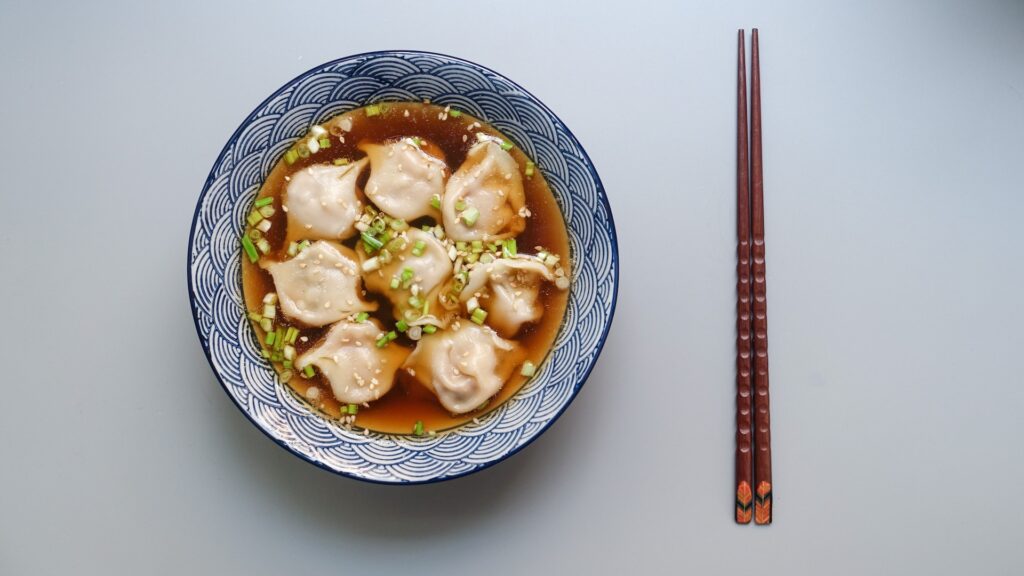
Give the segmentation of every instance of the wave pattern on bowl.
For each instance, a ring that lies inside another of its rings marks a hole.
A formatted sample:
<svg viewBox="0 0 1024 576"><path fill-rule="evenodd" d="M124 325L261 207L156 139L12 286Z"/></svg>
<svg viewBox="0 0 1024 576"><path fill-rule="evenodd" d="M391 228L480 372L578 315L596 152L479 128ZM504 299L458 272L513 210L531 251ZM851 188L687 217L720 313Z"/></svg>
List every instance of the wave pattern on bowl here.
<svg viewBox="0 0 1024 576"><path fill-rule="evenodd" d="M618 271L614 228L603 189L590 161L571 133L550 111L518 86L492 71L453 57L417 52L386 52L360 55L336 61L307 72L278 91L249 116L227 144L213 168L199 201L190 241L189 264L190 297L201 342L223 386L242 411L268 435L303 458L332 471L366 480L391 483L428 482L466 474L505 458L539 435L568 406L594 364L613 315ZM534 378L507 402L476 422L430 437L417 438L347 430L320 416L276 380L276 375L259 354L259 346L245 319L241 289L239 239L247 210L266 175L282 155L308 127L347 110L380 100L424 100L461 109L498 127L538 163L559 202L568 225L573 265L573 283L564 325L553 350Z"/></svg>

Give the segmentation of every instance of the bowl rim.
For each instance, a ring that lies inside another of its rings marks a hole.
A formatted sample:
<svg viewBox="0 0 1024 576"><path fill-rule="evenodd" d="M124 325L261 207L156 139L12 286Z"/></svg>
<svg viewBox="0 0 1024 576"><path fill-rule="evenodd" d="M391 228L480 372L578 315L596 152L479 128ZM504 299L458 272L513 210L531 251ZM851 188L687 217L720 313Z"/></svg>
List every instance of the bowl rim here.
<svg viewBox="0 0 1024 576"><path fill-rule="evenodd" d="M541 100L518 83L490 68L464 58L433 51L402 49L389 49L355 53L318 64L293 77L256 105L231 134L215 160L198 196L189 233L186 257L186 272L189 302L196 334L211 370L224 392L234 405L254 427L286 451L306 462L337 475L369 483L392 486L423 485L458 479L484 470L504 461L517 454L538 439L557 421L573 402L586 383L600 356L614 320L617 303L620 271L617 233L611 208L604 186L589 155L570 128ZM273 435L251 416L230 392L214 363L208 342L204 338L200 325L192 269L195 232L205 198L215 178L215 171L243 130L265 106L295 84L327 67L358 58L369 58L403 54L434 56L448 59L456 63L471 65L495 75L519 90L549 114L556 121L578 148L594 181L599 200L604 204L610 235L611 268L614 275L608 318L603 327L594 350L594 358L581 377L564 403L529 439L505 453L470 469L447 476L408 480L389 480L362 476L352 472L334 468L309 457Z"/></svg>

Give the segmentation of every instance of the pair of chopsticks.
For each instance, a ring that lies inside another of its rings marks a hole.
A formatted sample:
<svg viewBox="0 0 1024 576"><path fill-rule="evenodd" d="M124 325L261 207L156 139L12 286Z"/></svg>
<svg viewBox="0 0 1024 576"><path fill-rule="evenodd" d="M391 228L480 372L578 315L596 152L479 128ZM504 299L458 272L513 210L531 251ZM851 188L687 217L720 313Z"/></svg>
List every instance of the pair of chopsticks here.
<svg viewBox="0 0 1024 576"><path fill-rule="evenodd" d="M745 49L745 30L738 31L737 168L737 263L736 426L735 480L736 494L735 521L744 525L753 519L758 524L770 524L772 520L772 493L767 328L766 280L764 226L759 56L758 30L754 28L751 39L751 71L750 138L748 143Z"/></svg>

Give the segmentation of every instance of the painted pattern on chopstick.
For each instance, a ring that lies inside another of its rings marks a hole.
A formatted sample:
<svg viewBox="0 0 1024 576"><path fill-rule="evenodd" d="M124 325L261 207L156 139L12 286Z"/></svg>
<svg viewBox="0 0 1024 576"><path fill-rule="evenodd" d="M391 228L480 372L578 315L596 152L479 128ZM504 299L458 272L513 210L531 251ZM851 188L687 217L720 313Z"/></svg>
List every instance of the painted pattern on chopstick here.
<svg viewBox="0 0 1024 576"><path fill-rule="evenodd" d="M751 305L751 270L749 180L746 77L744 30L740 30L738 36L737 150L737 310L736 369L736 443L735 450L736 522L743 524L751 522L752 444L751 400L752 380Z"/></svg>
<svg viewBox="0 0 1024 576"><path fill-rule="evenodd" d="M751 73L751 187L753 254L753 282L754 374L754 420L755 436L754 479L759 500L755 502L755 523L768 524L772 522L772 477L767 324L766 258L764 216L761 114L761 103L758 29L752 30Z"/></svg>

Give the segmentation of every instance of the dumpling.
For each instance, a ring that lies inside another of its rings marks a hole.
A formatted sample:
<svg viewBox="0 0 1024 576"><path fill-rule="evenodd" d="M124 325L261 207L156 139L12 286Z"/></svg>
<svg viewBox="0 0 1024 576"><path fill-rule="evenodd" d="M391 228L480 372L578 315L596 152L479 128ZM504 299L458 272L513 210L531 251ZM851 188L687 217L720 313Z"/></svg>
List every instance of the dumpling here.
<svg viewBox="0 0 1024 576"><path fill-rule="evenodd" d="M371 174L366 186L366 194L379 208L389 215L409 221L428 215L438 219L438 211L430 205L432 197L443 195L447 174L446 164L440 159L424 151L407 138L384 144L361 143L358 148L367 153L371 167Z"/></svg>
<svg viewBox="0 0 1024 576"><path fill-rule="evenodd" d="M392 344L379 348L374 344L384 331L375 319L360 323L343 321L333 325L322 340L296 360L295 367L300 370L313 364L327 379L337 400L342 403L361 404L379 399L392 388L396 372L410 354L410 349Z"/></svg>
<svg viewBox="0 0 1024 576"><path fill-rule="evenodd" d="M476 409L498 392L523 354L515 344L503 339L491 328L464 321L456 329L441 331L421 339L403 367L412 377L436 395L442 405L453 414L465 413Z"/></svg>
<svg viewBox="0 0 1024 576"><path fill-rule="evenodd" d="M355 225L361 214L363 206L359 196L357 181L368 162L365 158L357 162L341 166L319 164L310 166L295 173L287 184L283 202L287 210L289 239L330 239L341 240L351 237L356 232Z"/></svg>
<svg viewBox="0 0 1024 576"><path fill-rule="evenodd" d="M462 241L503 239L515 236L525 228L525 195L519 167L514 158L491 138L475 144L468 153L467 158L448 182L442 202L443 221L446 232L452 239Z"/></svg>
<svg viewBox="0 0 1024 576"><path fill-rule="evenodd" d="M472 302L473 309L478 305L487 311L487 323L498 331L503 337L513 337L524 323L534 322L542 316L544 309L538 299L542 281L554 282L555 277L546 265L532 258L522 258L512 259L500 258L491 263L477 265L469 274L469 279L459 298L465 303Z"/></svg>
<svg viewBox="0 0 1024 576"><path fill-rule="evenodd" d="M354 312L376 310L376 304L363 301L361 297L361 287L356 256L350 248L321 240L312 244L293 258L280 262L274 262L263 265L272 275L283 313L290 318L308 326L323 326L337 321Z"/></svg>
<svg viewBox="0 0 1024 576"><path fill-rule="evenodd" d="M437 303L437 293L453 275L453 265L445 245L431 233L418 229L410 228L388 243L388 247L369 255L361 243L357 251L367 288L385 296L392 302L395 319L404 319L412 326L422 317L427 317L431 323L441 326L448 325ZM427 313L423 313L423 304L427 303Z"/></svg>

